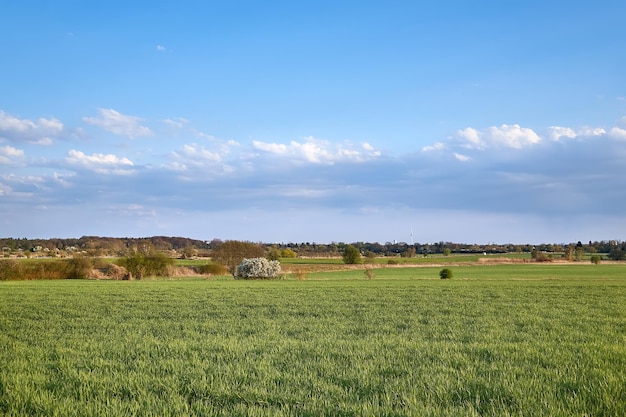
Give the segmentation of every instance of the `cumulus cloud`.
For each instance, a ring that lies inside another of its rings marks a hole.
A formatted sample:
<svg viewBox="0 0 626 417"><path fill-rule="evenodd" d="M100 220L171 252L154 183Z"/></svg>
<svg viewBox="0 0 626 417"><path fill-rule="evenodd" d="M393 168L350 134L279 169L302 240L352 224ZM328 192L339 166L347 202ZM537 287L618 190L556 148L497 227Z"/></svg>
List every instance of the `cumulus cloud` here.
<svg viewBox="0 0 626 417"><path fill-rule="evenodd" d="M538 134L531 129L522 127L517 124L510 125L504 124L498 127L496 125L480 131L470 127L458 131L459 138L464 141L464 146L468 148L483 149L492 147L501 148L511 148L518 149L539 143L541 139Z"/></svg>
<svg viewBox="0 0 626 417"><path fill-rule="evenodd" d="M575 138L578 134L571 128L567 127L555 126L551 126L549 129L549 135L552 141L557 141L563 137L568 138Z"/></svg>
<svg viewBox="0 0 626 417"><path fill-rule="evenodd" d="M620 140L626 140L626 129L625 129L618 127L613 127L609 132L609 134L612 138Z"/></svg>
<svg viewBox="0 0 626 417"><path fill-rule="evenodd" d="M113 154L105 154L99 153L88 155L80 151L70 149L65 160L68 164L84 168L100 174L116 174L121 175L128 174L132 172L130 168L134 166L132 161L125 157L121 158Z"/></svg>
<svg viewBox="0 0 626 417"><path fill-rule="evenodd" d="M11 165L23 162L24 156L24 151L10 146L2 146L0 149L0 164L7 165Z"/></svg>
<svg viewBox="0 0 626 417"><path fill-rule="evenodd" d="M231 172L234 170L224 158L230 153L230 143L217 142L211 149L195 143L186 144L181 148L170 153L170 162L163 164L163 168L172 171L187 172L185 171L197 170L203 172L209 172L212 174L219 174ZM203 180L206 177L199 177Z"/></svg>
<svg viewBox="0 0 626 417"><path fill-rule="evenodd" d="M4 138L9 141L14 142L30 143L47 146L53 144L53 138L57 138L64 133L64 126L60 121L54 118L49 119L43 118L34 121L27 119L22 119L9 115L0 109L0 140Z"/></svg>
<svg viewBox="0 0 626 417"><path fill-rule="evenodd" d="M101 108L98 110L99 114L97 117L83 117L83 121L91 125L96 126L116 135L130 138L134 138L151 135L152 131L148 127L141 125L141 121L140 117L124 115L113 109L105 109Z"/></svg>
<svg viewBox="0 0 626 417"><path fill-rule="evenodd" d="M212 152L194 143L195 144L185 144L180 150L173 153L175 157L179 159L188 161L199 164L219 162L223 159L220 154L216 152Z"/></svg>
<svg viewBox="0 0 626 417"><path fill-rule="evenodd" d="M584 127L579 129L575 129L570 127L552 126L548 128L548 135L552 141L558 141L563 138L572 139L581 137L585 138L594 137L600 136L605 134L606 130L603 128L598 128Z"/></svg>
<svg viewBox="0 0 626 417"><path fill-rule="evenodd" d="M333 164L339 162L361 162L377 158L382 153L366 142L357 147L350 144L334 144L325 140L320 140L313 137L308 137L303 142L292 141L288 144L272 143L268 143L260 141L253 141L252 145L254 149L263 153L285 158L292 162L299 163L306 162L316 164Z"/></svg>
<svg viewBox="0 0 626 417"><path fill-rule="evenodd" d="M0 177L0 178L5 184L5 192L11 194L11 196L21 198L32 198L36 193L47 192L54 189L49 182L49 178L45 176L35 175L20 175L11 174Z"/></svg>
<svg viewBox="0 0 626 417"><path fill-rule="evenodd" d="M488 130L491 136L491 142L496 143L494 144L518 149L529 145L533 145L538 143L542 140L531 128L523 128L516 124L514 125L508 125L504 124L498 128L499 127L490 127Z"/></svg>
<svg viewBox="0 0 626 417"><path fill-rule="evenodd" d="M424 146L422 149L423 152L440 151L446 148L446 145L442 142L437 142L431 145Z"/></svg>
<svg viewBox="0 0 626 417"><path fill-rule="evenodd" d="M481 138L481 133L477 130L468 126L467 128L458 131L459 137L467 142L466 146L470 148L482 148L486 146Z"/></svg>

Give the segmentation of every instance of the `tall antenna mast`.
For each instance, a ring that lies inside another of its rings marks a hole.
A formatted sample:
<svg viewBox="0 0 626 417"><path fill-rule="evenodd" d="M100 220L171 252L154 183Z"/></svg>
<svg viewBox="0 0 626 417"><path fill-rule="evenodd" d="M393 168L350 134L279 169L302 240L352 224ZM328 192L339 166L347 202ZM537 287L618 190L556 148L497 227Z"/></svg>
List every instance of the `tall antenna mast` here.
<svg viewBox="0 0 626 417"><path fill-rule="evenodd" d="M411 242L411 246L415 245L414 244L414 242L413 229L411 224L410 234Z"/></svg>

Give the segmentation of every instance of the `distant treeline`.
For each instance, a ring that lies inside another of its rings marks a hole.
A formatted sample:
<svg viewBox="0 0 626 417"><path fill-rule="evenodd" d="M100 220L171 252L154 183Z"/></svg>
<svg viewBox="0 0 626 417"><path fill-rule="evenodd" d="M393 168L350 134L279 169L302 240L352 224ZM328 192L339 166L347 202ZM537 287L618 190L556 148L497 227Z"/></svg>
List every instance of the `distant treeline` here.
<svg viewBox="0 0 626 417"><path fill-rule="evenodd" d="M217 239L206 241L181 237L158 236L141 238L124 238L89 236L84 236L79 238L31 239L0 238L0 246L5 255L19 252L32 253L69 252L76 251L85 252L93 256L124 256L130 252L141 251L175 252L183 256L210 256L211 250L224 241ZM581 248L588 253L607 253L622 254L626 253L626 241L602 241L576 242L565 244L467 244L441 241L434 243L424 243L388 242L384 243L352 242L351 245L357 247L363 255L384 256L427 256L431 254L462 253L531 253L535 251L550 253L562 253L573 247ZM276 249L289 249L302 257L340 256L348 243L336 242L322 244L313 242L291 243L262 243L257 243L267 250Z"/></svg>
<svg viewBox="0 0 626 417"><path fill-rule="evenodd" d="M78 238L29 239L0 238L0 246L4 252L26 251L31 252L54 252L59 251L70 252L74 251L85 252L95 256L101 255L122 256L134 251L146 252L154 250L159 251L172 251L181 252L191 249L208 251L210 247L208 243L204 241L181 237L174 237L158 236L142 238L124 238L89 236L85 236Z"/></svg>

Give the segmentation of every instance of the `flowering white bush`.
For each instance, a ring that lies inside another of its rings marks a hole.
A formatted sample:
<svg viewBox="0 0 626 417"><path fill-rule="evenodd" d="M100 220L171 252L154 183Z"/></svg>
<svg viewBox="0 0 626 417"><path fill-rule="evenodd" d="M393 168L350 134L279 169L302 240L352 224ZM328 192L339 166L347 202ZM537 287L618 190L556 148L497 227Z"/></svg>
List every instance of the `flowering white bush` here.
<svg viewBox="0 0 626 417"><path fill-rule="evenodd" d="M275 260L274 261L270 261L265 258L245 258L238 266L236 270L236 278L246 279L255 278L267 279L270 278L277 278L281 272L280 262Z"/></svg>

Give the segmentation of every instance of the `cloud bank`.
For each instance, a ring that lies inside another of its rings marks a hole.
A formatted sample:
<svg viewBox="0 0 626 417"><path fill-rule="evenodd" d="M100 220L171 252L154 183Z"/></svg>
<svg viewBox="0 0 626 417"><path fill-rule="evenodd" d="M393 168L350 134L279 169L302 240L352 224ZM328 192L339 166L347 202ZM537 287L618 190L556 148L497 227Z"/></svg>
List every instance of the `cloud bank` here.
<svg viewBox="0 0 626 417"><path fill-rule="evenodd" d="M394 240L412 226L423 231L423 242L430 240L485 241L518 241L529 238L530 230L539 238L614 239L615 225L624 223L619 210L626 202L626 180L622 173L626 160L626 139L625 118L608 127L528 127L517 124L460 128L444 139L394 156L364 142L334 141L307 136L284 142L252 139L248 142L220 139L195 129L192 122L179 118L151 122L110 109L100 109L97 117L84 117L83 123L130 140L122 150L103 146L93 138L69 141L43 158L35 152L45 138L59 138L67 128L55 118L22 119L0 111L0 154L3 230L10 235L49 236L84 234L123 235L185 234L195 238L232 237L263 240ZM64 230L31 219L45 218L72 225ZM149 145L159 139L163 145L157 149Z"/></svg>

